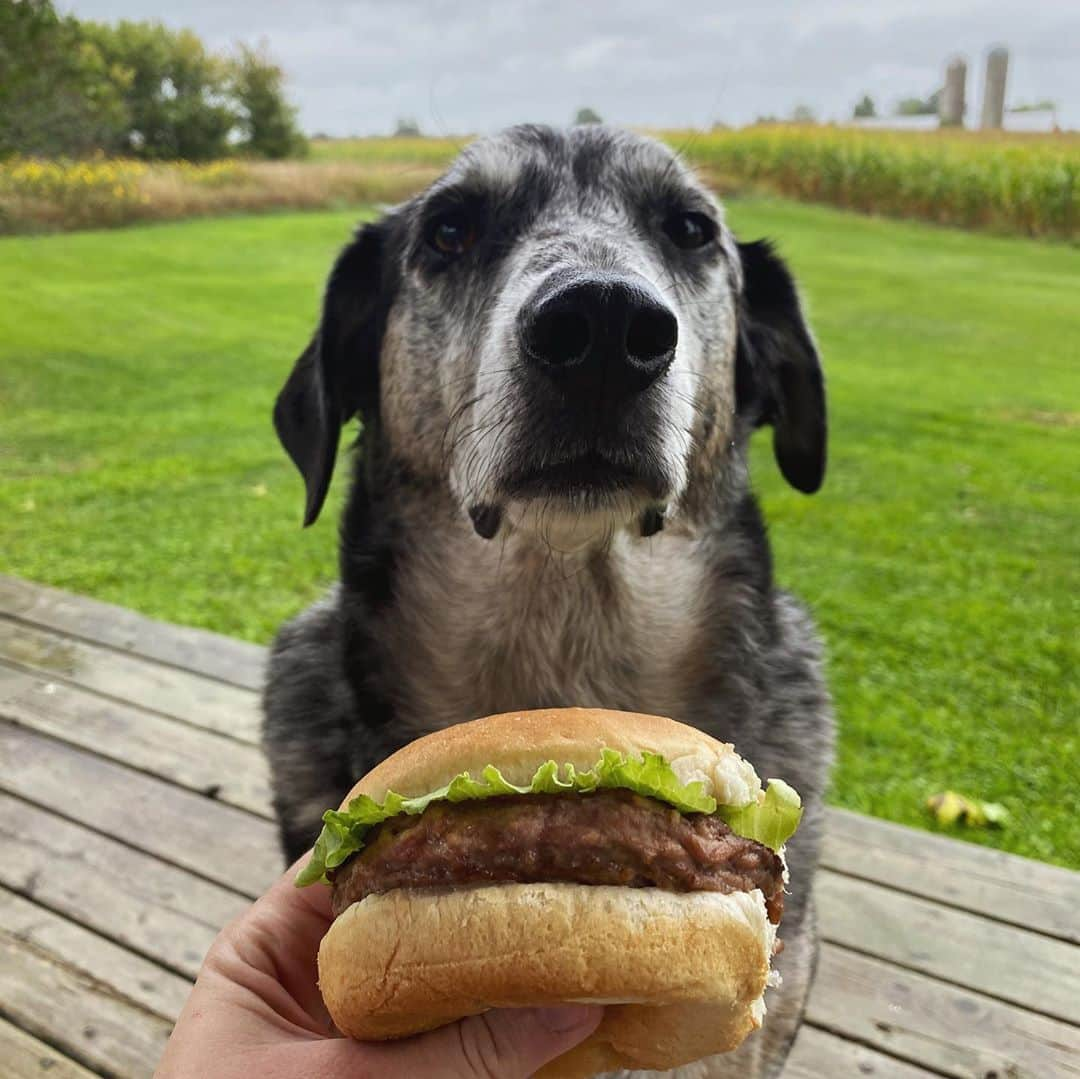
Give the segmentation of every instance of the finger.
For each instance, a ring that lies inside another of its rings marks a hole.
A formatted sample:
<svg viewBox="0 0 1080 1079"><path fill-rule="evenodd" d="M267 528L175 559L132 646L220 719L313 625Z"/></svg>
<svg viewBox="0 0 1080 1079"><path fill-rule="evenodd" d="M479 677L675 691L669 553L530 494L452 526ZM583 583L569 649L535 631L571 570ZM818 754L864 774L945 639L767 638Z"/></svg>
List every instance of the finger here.
<svg viewBox="0 0 1080 1079"><path fill-rule="evenodd" d="M524 1079L581 1042L597 1028L604 1010L598 1006L568 1005L550 1008L499 1009L465 1019L432 1032L400 1042L364 1045L365 1057L375 1065L375 1074L397 1077L435 1075L449 1079Z"/></svg>
<svg viewBox="0 0 1080 1079"><path fill-rule="evenodd" d="M208 959L218 960L234 981L241 977L230 957L234 957L251 972L263 975L262 984L276 983L298 1004L311 1020L311 1030L329 1031L331 1026L317 986L316 958L320 942L334 919L330 906L330 889L322 884L299 890L294 884L295 874L305 859L300 859L275 882L268 891L220 934ZM273 1006L279 994L270 999L265 991L260 996Z"/></svg>
<svg viewBox="0 0 1080 1079"><path fill-rule="evenodd" d="M262 1079L292 1079L296 1076L318 1076L322 1079L354 1079L377 1076L381 1079L414 1079L425 1076L437 1076L441 1079L524 1079L583 1040L599 1023L603 1008L578 1005L541 1009L506 1009L475 1016L430 1033L398 1042L364 1043L342 1039L285 1042L254 1050L230 1075L257 1075Z"/></svg>
<svg viewBox="0 0 1080 1079"><path fill-rule="evenodd" d="M331 888L323 883L298 888L295 883L296 876L310 858L310 850L294 862L274 884L267 894L277 907L324 919L328 925L334 917L331 907Z"/></svg>

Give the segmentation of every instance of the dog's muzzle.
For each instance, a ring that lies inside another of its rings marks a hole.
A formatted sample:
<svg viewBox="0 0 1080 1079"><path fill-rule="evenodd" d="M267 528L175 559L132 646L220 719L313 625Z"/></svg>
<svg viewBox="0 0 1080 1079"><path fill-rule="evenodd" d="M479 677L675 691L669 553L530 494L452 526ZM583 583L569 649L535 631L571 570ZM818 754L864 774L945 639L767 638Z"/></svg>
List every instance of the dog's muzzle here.
<svg viewBox="0 0 1080 1079"><path fill-rule="evenodd" d="M518 327L521 354L527 363L569 397L598 404L613 403L644 391L666 371L674 359L679 329L674 314L643 278L631 275L588 273L546 284L522 307Z"/></svg>
<svg viewBox="0 0 1080 1079"><path fill-rule="evenodd" d="M639 275L581 271L556 273L546 279L520 308L516 328L521 365L519 386L525 403L510 464L501 475L497 500L467 507L476 533L487 540L500 530L506 501L563 498L579 509L614 504L612 500L629 496L641 501L640 534L650 536L662 529L668 489L654 444L664 403L649 390L660 382L674 361L678 337L678 319L651 284Z"/></svg>

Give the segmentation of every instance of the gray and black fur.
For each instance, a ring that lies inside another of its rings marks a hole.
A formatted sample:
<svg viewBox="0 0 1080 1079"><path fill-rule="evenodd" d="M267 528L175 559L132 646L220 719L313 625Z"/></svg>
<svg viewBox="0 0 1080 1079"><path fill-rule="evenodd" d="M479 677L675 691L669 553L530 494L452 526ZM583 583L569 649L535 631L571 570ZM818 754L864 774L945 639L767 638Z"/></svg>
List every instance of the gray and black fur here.
<svg viewBox="0 0 1080 1079"><path fill-rule="evenodd" d="M767 243L736 243L715 200L665 146L602 126L554 130L526 125L472 144L432 188L360 229L331 270L319 328L286 383L275 408L276 430L307 483L306 524L316 520L326 494L343 424L358 415L363 429L341 529L340 586L281 630L273 650L265 701L265 739L285 854L293 859L313 843L324 808L337 805L354 780L398 747L428 731L479 715L545 706L600 706L674 716L734 744L763 777L781 776L802 792L805 821L787 850L791 881L778 964L784 986L769 993L766 1027L735 1054L681 1071L682 1075L765 1076L778 1072L800 1019L816 953L810 890L822 825L822 800L832 753L832 724L815 629L800 605L775 585L765 527L749 483L746 447L755 428L770 425L779 469L794 487L812 493L824 479L826 428L822 371L789 271Z"/></svg>

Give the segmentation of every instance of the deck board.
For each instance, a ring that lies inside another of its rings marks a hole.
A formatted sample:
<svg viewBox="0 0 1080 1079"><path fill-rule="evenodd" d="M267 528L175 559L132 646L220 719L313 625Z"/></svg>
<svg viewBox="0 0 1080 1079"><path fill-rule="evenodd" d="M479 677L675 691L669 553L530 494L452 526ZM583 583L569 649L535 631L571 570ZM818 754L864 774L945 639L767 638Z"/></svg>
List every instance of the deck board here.
<svg viewBox="0 0 1080 1079"><path fill-rule="evenodd" d="M4 1016L26 1031L101 1074L141 1077L150 1073L162 1051L187 982L22 898L0 890L0 999Z"/></svg>
<svg viewBox="0 0 1080 1079"><path fill-rule="evenodd" d="M34 627L12 619L0 618L0 658L15 666L44 675L52 681L82 687L115 699L250 743L258 742L259 712L257 696L253 692L196 673Z"/></svg>
<svg viewBox="0 0 1080 1079"><path fill-rule="evenodd" d="M8 1021L0 1019L0 1058L3 1062L3 1074L6 1079L92 1079L93 1073Z"/></svg>
<svg viewBox="0 0 1080 1079"><path fill-rule="evenodd" d="M0 610L31 625L50 629L124 652L142 656L252 690L261 689L266 651L259 646L199 629L160 622L128 609L0 574Z"/></svg>
<svg viewBox="0 0 1080 1079"><path fill-rule="evenodd" d="M19 763L0 772L0 789L65 817L78 820L93 829L254 898L282 871L276 843L276 828L266 820L28 730L0 721L0 759Z"/></svg>
<svg viewBox="0 0 1080 1079"><path fill-rule="evenodd" d="M1029 859L833 808L828 810L828 826L822 854L822 864L888 887L1080 944L1080 874Z"/></svg>
<svg viewBox="0 0 1080 1079"><path fill-rule="evenodd" d="M0 794L0 840L3 844L3 856L0 860L0 885L162 965L193 980L206 951L220 927L247 908L246 897L10 795ZM63 873L52 871L62 862Z"/></svg>
<svg viewBox="0 0 1080 1079"><path fill-rule="evenodd" d="M941 1074L962 1079L973 1076L1080 1076L1080 1030L1076 1027L937 980L828 943L822 946L818 976L807 1011L808 1022L891 1055L932 1067Z"/></svg>
<svg viewBox="0 0 1080 1079"><path fill-rule="evenodd" d="M201 727L144 710L73 685L55 682L42 675L21 670L0 661L0 714L12 722L146 772L193 791L207 793L221 801L266 817L271 817L269 773L265 757L257 746L237 741Z"/></svg>
<svg viewBox="0 0 1080 1079"><path fill-rule="evenodd" d="M258 748L258 690L265 661L263 649L199 630L174 627L113 606L0 576L0 945L0 1057L5 1075L148 1076L202 956L217 930L281 871L265 766ZM818 892L823 943L819 975L784 1079L853 1075L914 1079L924 1076L1080 1076L1080 874L839 810L829 810Z"/></svg>
<svg viewBox="0 0 1080 1079"><path fill-rule="evenodd" d="M1080 950L1039 934L958 911L953 908L824 870L819 874L815 892L820 911L822 936L830 941L889 962L1071 1023L1080 1023Z"/></svg>
<svg viewBox="0 0 1080 1079"><path fill-rule="evenodd" d="M925 1079L935 1073L810 1026L804 1026L799 1032L784 1070L783 1079L846 1079L850 1077L870 1077L874 1079Z"/></svg>

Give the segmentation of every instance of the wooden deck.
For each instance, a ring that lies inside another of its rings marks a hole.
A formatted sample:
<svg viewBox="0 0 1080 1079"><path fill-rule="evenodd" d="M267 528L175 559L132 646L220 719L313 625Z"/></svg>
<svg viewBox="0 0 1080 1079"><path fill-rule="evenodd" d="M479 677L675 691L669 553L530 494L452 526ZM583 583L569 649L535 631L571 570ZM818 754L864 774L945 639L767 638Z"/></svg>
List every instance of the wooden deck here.
<svg viewBox="0 0 1080 1079"><path fill-rule="evenodd" d="M267 769L257 745L262 649L206 633L157 623L124 610L0 576L0 1074L6 1077L149 1076L207 947L220 925L244 907L281 869L268 802ZM1080 874L833 810L818 889L825 946L809 1010L786 1074L790 1077L879 1076L906 1079L929 1075L990 1078L1080 1076Z"/></svg>

